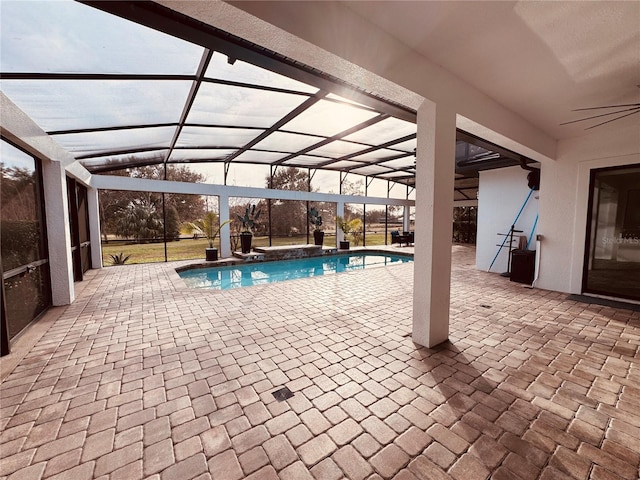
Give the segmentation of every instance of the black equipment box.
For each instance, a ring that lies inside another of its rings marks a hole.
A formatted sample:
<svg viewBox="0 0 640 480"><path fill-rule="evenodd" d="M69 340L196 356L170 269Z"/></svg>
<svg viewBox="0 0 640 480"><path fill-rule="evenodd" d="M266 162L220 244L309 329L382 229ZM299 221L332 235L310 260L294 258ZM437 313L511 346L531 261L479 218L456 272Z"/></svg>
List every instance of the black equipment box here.
<svg viewBox="0 0 640 480"><path fill-rule="evenodd" d="M519 250L517 249L512 251L511 268L510 281L531 285L534 282L536 250Z"/></svg>

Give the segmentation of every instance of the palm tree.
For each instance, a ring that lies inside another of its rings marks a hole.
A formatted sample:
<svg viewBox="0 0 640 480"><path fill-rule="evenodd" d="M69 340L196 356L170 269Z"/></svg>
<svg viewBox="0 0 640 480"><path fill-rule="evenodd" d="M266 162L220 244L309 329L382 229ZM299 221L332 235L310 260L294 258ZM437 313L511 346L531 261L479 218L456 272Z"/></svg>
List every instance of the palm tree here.
<svg viewBox="0 0 640 480"><path fill-rule="evenodd" d="M205 213L204 217L193 222L188 222L183 225L183 231L190 235L204 236L209 241L209 248L214 248L214 243L222 227L231 222L231 220L226 220L220 225L218 221L218 216L215 212L209 211Z"/></svg>

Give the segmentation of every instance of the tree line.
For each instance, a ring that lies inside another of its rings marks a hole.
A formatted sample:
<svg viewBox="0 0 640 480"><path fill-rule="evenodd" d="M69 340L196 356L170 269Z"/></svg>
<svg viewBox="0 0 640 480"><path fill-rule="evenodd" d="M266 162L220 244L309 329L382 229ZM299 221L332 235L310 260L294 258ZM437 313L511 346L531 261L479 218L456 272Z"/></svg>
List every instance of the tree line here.
<svg viewBox="0 0 640 480"><path fill-rule="evenodd" d="M166 231L166 239L170 241L180 239L180 226L185 222L192 222L203 217L206 210L206 199L199 195L115 190L101 190L99 194L99 203L101 222L101 234L104 241L108 241L108 236L113 235L123 238L135 240L138 242L164 240ZM165 178L165 165L151 165L109 172L110 175L161 180ZM191 170L186 166L168 165L166 176L172 180L196 183L204 182L204 176Z"/></svg>
<svg viewBox="0 0 640 480"><path fill-rule="evenodd" d="M99 196L102 238L105 242L114 236L140 242L171 241L180 239L182 225L202 219L207 211L217 211L217 200L204 196L192 194L165 194L153 192L114 190L101 190ZM242 215L248 205L253 204L262 211L262 216L254 231L256 235L292 236L306 234L308 223L307 210L309 202L285 200L257 200L237 199L229 205L232 235L239 234L241 227L236 215ZM274 175L265 177L265 188L298 191L309 191L308 175L305 170L291 167L280 167ZM165 165L152 165L113 171L108 174L113 175L162 180L165 176ZM167 165L166 178L176 181L200 183L205 181L205 177L183 165ZM333 226L335 221L335 204L327 202L313 202L313 206L321 212L325 226ZM384 211L371 209L367 211L365 220L368 224L384 222ZM359 194L363 181L343 183L343 194ZM344 217L348 219L362 216L361 206L345 205ZM400 208L390 207L390 216L395 217L401 214Z"/></svg>

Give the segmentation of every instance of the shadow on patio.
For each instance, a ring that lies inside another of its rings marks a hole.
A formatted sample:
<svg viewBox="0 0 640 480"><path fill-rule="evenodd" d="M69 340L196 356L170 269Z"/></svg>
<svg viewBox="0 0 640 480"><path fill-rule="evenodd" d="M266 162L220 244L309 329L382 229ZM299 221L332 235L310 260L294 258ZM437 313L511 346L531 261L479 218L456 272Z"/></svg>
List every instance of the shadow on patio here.
<svg viewBox="0 0 640 480"><path fill-rule="evenodd" d="M640 312L569 301L565 294L525 288L497 275L474 270L474 248L454 245L450 342L434 349L421 348L411 341L412 264L221 292L185 289L170 263L113 268L92 272L73 306L56 310L57 320L34 327L47 330L1 384L0 478L205 479L430 479L638 478L640 458ZM286 385L295 396L280 402L271 393Z"/></svg>

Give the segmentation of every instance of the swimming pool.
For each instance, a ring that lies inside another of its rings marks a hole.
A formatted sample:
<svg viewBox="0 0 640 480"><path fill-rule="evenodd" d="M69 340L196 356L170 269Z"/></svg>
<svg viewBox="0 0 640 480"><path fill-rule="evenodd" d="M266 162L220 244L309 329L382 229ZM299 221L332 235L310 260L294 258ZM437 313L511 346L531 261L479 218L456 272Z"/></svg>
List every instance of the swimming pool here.
<svg viewBox="0 0 640 480"><path fill-rule="evenodd" d="M200 268L185 270L177 273L189 287L198 288L218 289L223 290L283 281L338 273L409 262L413 260L412 257L400 255L382 253L362 252L282 261L250 263L220 267Z"/></svg>

